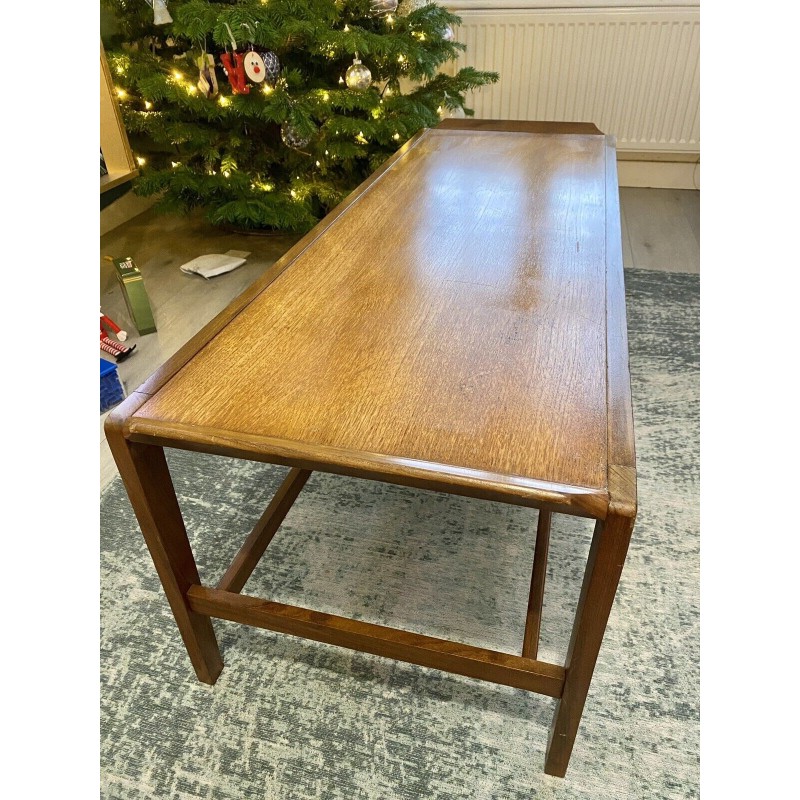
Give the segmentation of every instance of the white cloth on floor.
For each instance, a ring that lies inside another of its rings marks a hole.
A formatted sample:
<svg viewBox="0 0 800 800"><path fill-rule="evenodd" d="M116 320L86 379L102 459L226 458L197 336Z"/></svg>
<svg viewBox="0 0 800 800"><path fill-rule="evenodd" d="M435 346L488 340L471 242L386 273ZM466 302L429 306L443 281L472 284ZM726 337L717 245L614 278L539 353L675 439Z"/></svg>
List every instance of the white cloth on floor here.
<svg viewBox="0 0 800 800"><path fill-rule="evenodd" d="M223 254L206 254L193 259L180 267L181 271L190 274L198 274L207 279L233 270L242 265L251 253L247 251L230 250Z"/></svg>

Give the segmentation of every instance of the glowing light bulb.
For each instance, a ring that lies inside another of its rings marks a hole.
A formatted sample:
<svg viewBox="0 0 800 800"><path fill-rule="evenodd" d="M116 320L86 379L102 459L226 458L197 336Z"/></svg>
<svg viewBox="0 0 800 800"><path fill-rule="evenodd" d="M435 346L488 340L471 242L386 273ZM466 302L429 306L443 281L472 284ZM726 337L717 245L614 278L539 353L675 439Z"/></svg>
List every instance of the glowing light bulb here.
<svg viewBox="0 0 800 800"><path fill-rule="evenodd" d="M188 84L186 88L188 93L192 95L196 94L198 90L196 86L193 84Z"/></svg>
<svg viewBox="0 0 800 800"><path fill-rule="evenodd" d="M317 167L319 167L321 166L321 162L318 160L315 162Z"/></svg>
<svg viewBox="0 0 800 800"><path fill-rule="evenodd" d="M395 133L392 138L395 140L399 140L400 138L400 137L399 133Z"/></svg>
<svg viewBox="0 0 800 800"><path fill-rule="evenodd" d="M139 155L136 159L136 160L139 166L144 166L146 163L146 159L140 156Z"/></svg>
<svg viewBox="0 0 800 800"><path fill-rule="evenodd" d="M401 53L398 57L398 62L402 64L403 63L406 61L406 57L402 54Z"/></svg>
<svg viewBox="0 0 800 800"><path fill-rule="evenodd" d="M330 153L329 152L328 150L325 150L325 154L326 156Z"/></svg>
<svg viewBox="0 0 800 800"><path fill-rule="evenodd" d="M327 102L330 98L329 92L325 91L322 96L322 99Z"/></svg>
<svg viewBox="0 0 800 800"><path fill-rule="evenodd" d="M180 166L181 162L172 161L170 165L174 168L178 168L176 167Z"/></svg>
<svg viewBox="0 0 800 800"><path fill-rule="evenodd" d="M117 88L116 92L118 97L120 100L124 100L127 96L127 92L123 89L121 88Z"/></svg>
<svg viewBox="0 0 800 800"><path fill-rule="evenodd" d="M221 95L219 101L219 105L223 107L229 106L230 102L230 101L227 96Z"/></svg>
<svg viewBox="0 0 800 800"><path fill-rule="evenodd" d="M179 81L183 79L183 75L180 71L174 70L172 74L175 79Z"/></svg>
<svg viewBox="0 0 800 800"><path fill-rule="evenodd" d="M348 32L350 31L349 27L350 26L346 24L344 27L343 32Z"/></svg>
<svg viewBox="0 0 800 800"><path fill-rule="evenodd" d="M297 197L297 193L293 188L290 193L292 197L292 198L296 199Z"/></svg>
<svg viewBox="0 0 800 800"><path fill-rule="evenodd" d="M146 110L150 110L152 107L152 103L149 101L145 101L144 105Z"/></svg>
<svg viewBox="0 0 800 800"><path fill-rule="evenodd" d="M390 26L394 24L394 18L391 14L387 16L386 19L387 22Z"/></svg>
<svg viewBox="0 0 800 800"><path fill-rule="evenodd" d="M340 84L344 84L344 78L340 76L338 83Z"/></svg>
<svg viewBox="0 0 800 800"><path fill-rule="evenodd" d="M265 84L262 90L265 95L269 95L274 91L273 87L268 84Z"/></svg>
<svg viewBox="0 0 800 800"><path fill-rule="evenodd" d="M223 171L223 175L225 178L229 178L231 173L230 170L225 170Z"/></svg>

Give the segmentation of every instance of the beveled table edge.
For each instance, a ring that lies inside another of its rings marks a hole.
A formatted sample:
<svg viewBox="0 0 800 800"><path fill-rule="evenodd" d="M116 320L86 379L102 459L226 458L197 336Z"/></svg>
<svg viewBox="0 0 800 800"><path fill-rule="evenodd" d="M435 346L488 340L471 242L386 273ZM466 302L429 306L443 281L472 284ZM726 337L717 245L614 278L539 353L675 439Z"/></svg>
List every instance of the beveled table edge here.
<svg viewBox="0 0 800 800"><path fill-rule="evenodd" d="M607 481L610 510L615 514L633 519L637 509L637 494L635 437L632 402L621 232L621 217L616 159L616 137L606 135L605 139L606 185L606 326L607 451L608 464Z"/></svg>
<svg viewBox="0 0 800 800"><path fill-rule="evenodd" d="M138 418L132 415L122 420L122 435L132 441L264 462L361 478L544 509L597 519L604 518L609 501L606 489L573 486L515 475L500 474L466 467L378 453L359 451L273 437L219 430L161 420Z"/></svg>

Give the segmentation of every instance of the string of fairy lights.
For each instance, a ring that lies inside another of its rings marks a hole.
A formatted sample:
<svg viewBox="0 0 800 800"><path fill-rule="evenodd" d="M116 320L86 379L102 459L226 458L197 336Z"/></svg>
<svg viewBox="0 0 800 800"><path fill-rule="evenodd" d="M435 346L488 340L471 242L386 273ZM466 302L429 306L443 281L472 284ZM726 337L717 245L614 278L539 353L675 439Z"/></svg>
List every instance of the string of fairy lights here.
<svg viewBox="0 0 800 800"><path fill-rule="evenodd" d="M342 85L353 91L363 91L369 88L373 83L371 71L361 60L356 52L352 63L338 81ZM383 17L388 27L392 28L395 23L394 13L398 6L398 0L372 0L371 6L374 15ZM190 96L197 96L200 92L196 83L189 79L179 69L172 69L171 74L172 83L183 90ZM269 97L278 86L286 90L286 81L280 78L274 82L264 81L260 92ZM284 143L291 147L305 146L305 141L290 130L283 134ZM379 106L372 110L372 117L378 119L381 115L382 96L391 96L392 91L388 81L382 91ZM232 105L231 97L219 92L216 101L220 107L229 109ZM116 87L116 93L120 102L128 102L133 98L123 87ZM354 138L358 144L367 144L368 140L363 131L359 131ZM443 33L443 38L447 41L452 41L454 37L452 29L448 24ZM118 61L116 68L117 74L123 77L126 73L126 67L122 61ZM330 101L330 92L322 89L318 94L322 102L326 103ZM411 35L421 42L427 40L424 31L412 31ZM145 112L153 111L154 107L152 100L142 99ZM406 54L399 53L396 60L401 66L409 63ZM332 46L324 54L332 60L338 56L337 50ZM145 156L139 155L135 158L140 167L147 163ZM351 27L346 23L342 29L342 33L351 33ZM392 136L392 140L399 141L402 135L396 131ZM181 167L181 161L172 161L172 168ZM445 108L441 105L437 110L440 115L445 114ZM223 170L223 175L229 178L230 170ZM270 53L277 65L277 56ZM261 0L262 5L266 5L269 0ZM316 166L320 167L320 162L316 160Z"/></svg>
<svg viewBox="0 0 800 800"><path fill-rule="evenodd" d="M173 22L166 0L145 0L154 8L154 24L174 24L163 36L148 34L110 54L112 73L118 75L116 94L133 132L142 134L146 143L156 142L156 150L134 153L137 166L153 168L142 171L148 194L166 187L177 195L186 186L191 196L211 197L215 185L192 176L208 175L231 181L234 194L218 195L244 205L247 195L241 193L248 185L252 192L271 193L300 201L312 194L312 203L329 203L357 171L353 159L384 158L391 140L396 145L433 119L436 96L445 98L437 110L441 117L455 115L463 101L457 87L447 96L448 83L437 83L423 99L395 100L427 86L435 73L420 64L439 65L442 51L431 50L431 45L455 40L445 12L440 6L409 21L404 15L426 5L427 0L407 0L402 19L397 19L398 0L371 0L368 13L376 21L365 25L344 12L340 24L322 28L309 40L307 56L339 62L346 57L338 77L333 66L326 76L327 87L304 87L303 69L294 66L299 54L289 45L284 66L276 53L254 43L269 37L256 35L257 19L246 20L224 11L213 24L213 53L206 50L211 21L198 21L193 29L181 6ZM279 151L254 161L250 151L218 145L218 131L236 131L236 136L248 135L249 120L276 122L278 138L288 149L309 157L308 165ZM170 169L187 173L168 184ZM171 157L158 147L170 144L176 149ZM409 38L377 39L392 32ZM264 108L253 101L260 97L273 104ZM311 212L307 209L291 219L303 220ZM274 172L263 164L280 164ZM341 10L346 0L333 0ZM347 100L351 92L362 97ZM229 127L224 120L239 120ZM359 48L367 53L364 64ZM260 0L264 6L275 0Z"/></svg>

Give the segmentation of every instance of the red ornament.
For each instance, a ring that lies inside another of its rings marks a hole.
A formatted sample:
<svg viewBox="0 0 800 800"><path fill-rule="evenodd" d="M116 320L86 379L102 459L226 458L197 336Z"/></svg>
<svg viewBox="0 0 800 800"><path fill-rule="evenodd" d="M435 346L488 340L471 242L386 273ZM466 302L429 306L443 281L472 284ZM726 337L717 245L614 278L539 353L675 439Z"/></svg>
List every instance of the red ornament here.
<svg viewBox="0 0 800 800"><path fill-rule="evenodd" d="M235 64L231 62L231 55L226 52L219 57L222 63L234 94L249 94L251 88L247 83L244 68L244 55L237 52L232 53Z"/></svg>

